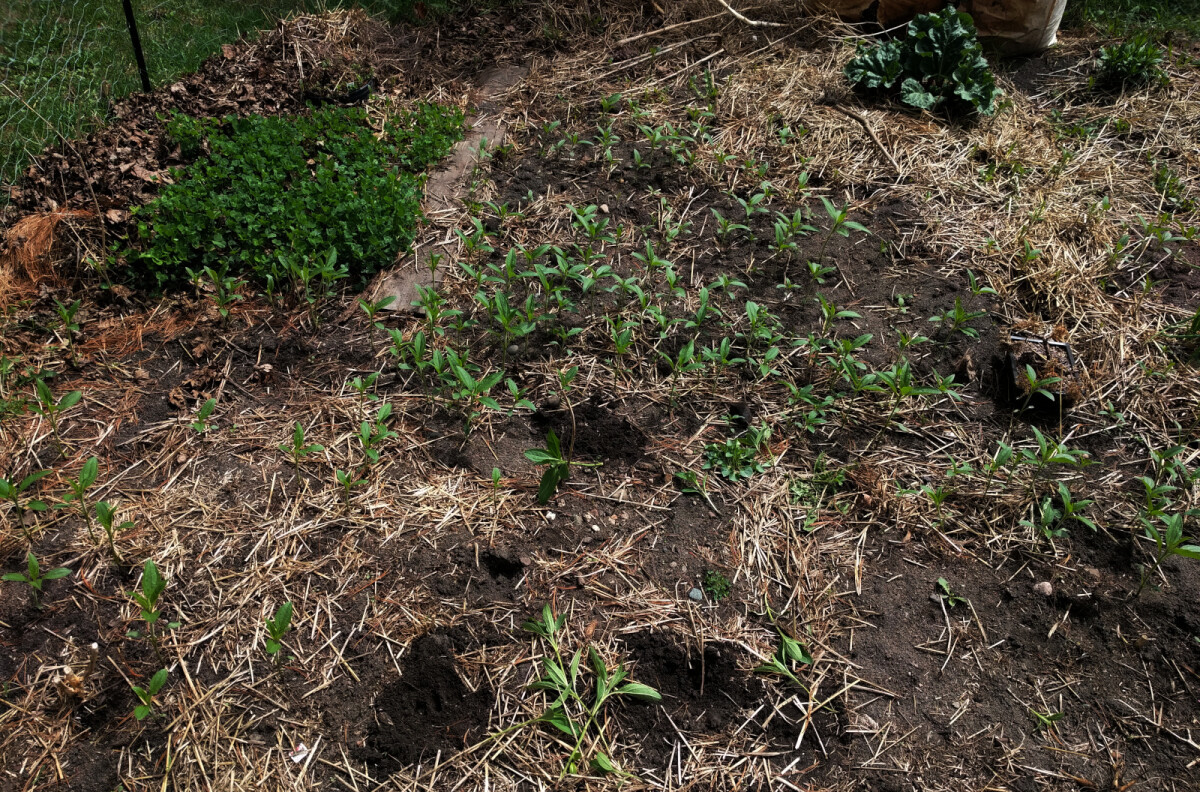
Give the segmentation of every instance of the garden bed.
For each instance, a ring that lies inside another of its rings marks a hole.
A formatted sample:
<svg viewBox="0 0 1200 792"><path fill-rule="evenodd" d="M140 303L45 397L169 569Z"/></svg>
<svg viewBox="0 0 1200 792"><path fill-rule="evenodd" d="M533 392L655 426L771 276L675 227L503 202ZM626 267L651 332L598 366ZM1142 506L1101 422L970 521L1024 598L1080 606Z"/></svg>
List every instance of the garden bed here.
<svg viewBox="0 0 1200 792"><path fill-rule="evenodd" d="M840 69L854 49L823 25L754 29L725 16L630 42L626 38L685 19L617 11L599 33L586 18L555 18L577 36L547 43L546 19L486 15L464 27L396 29L373 68L381 91L366 108L428 100L463 107L482 68L475 44L521 39L503 58L530 66L526 80L495 100L507 142L485 149L453 209L428 213L401 268L457 240L422 311L359 311L357 288L316 304L275 305L248 287L222 318L208 291L97 290L86 260L100 233L79 232L79 275L32 285L9 305L1 352L18 363L4 378L1 471L53 470L28 492L55 504L92 455L100 468L87 502L110 501L133 526L94 543L76 502L21 519L8 508L2 541L4 571L24 569L25 550L71 575L46 582L41 607L15 582L0 588L0 679L5 680L0 789L285 786L438 788L875 789L1184 789L1200 774L1200 572L1189 558L1156 558L1140 520L1181 515L1194 536L1197 377L1176 330L1196 308L1195 242L1157 238L1138 217L1185 236L1196 210L1160 217L1162 166L1196 194L1194 63L1175 61L1170 88L1097 96L1086 89L1095 40L1065 35L1061 58L996 69L1007 104L992 118L960 125L848 93ZM69 168L21 185L20 208L125 211L153 198L105 155L120 127L74 145L98 163L95 198ZM1044 383L1062 408L1025 410L1004 383L1013 336L1070 342L1069 382ZM303 108L299 69L259 54L232 58L246 74L273 62L279 89L244 111L285 115ZM567 729L540 680L557 648L582 660ZM151 642L133 599L149 559L167 576L161 640ZM55 396L81 392L58 426L13 402L33 390L26 369L42 369ZM580 734L599 663L653 689L612 698ZM538 503L542 482L551 431L575 465L548 503ZM1129 133L1064 134L1066 115L1127 119ZM265 652L265 620L290 601L296 614L277 657ZM144 120L171 109L208 116L165 91L130 104ZM135 719L136 692L162 667L170 672L147 720ZM382 35L349 27L347 50L367 59ZM181 160L157 137L141 166L155 172ZM55 303L81 299L77 333L56 324ZM86 668L93 642L99 657L75 694L63 678ZM404 65L411 51L436 55L423 72ZM462 392L500 371L485 400ZM308 17L277 35L325 29ZM123 214L103 231L115 239L128 228ZM460 362L439 374L433 349Z"/></svg>

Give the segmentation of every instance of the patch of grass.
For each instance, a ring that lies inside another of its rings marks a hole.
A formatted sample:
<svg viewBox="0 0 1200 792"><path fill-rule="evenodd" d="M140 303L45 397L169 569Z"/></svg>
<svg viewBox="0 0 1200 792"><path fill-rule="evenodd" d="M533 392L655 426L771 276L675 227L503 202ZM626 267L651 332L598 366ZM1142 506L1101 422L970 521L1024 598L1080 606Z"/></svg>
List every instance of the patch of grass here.
<svg viewBox="0 0 1200 792"><path fill-rule="evenodd" d="M76 0L53 4L40 0L9 0L0 11L0 92L0 185L14 181L30 158L59 137L76 138L102 123L111 102L141 87L121 5L113 0ZM134 2L143 50L152 84L159 86L195 69L223 44L235 41L242 35L271 26L274 20L293 12L316 9L316 0L256 0L252 3L198 3L187 0L157 0L153 3Z"/></svg>
<svg viewBox="0 0 1200 792"><path fill-rule="evenodd" d="M1200 39L1200 0L1084 0L1080 3L1068 3L1063 20L1064 28L1078 28L1092 26L1112 36L1125 36L1143 31L1160 34L1170 31L1181 33L1192 39Z"/></svg>
<svg viewBox="0 0 1200 792"><path fill-rule="evenodd" d="M239 274L276 288L289 282L298 293L309 294L317 281L325 285L344 276L357 280L394 261L396 253L410 244L419 212L421 171L442 157L462 134L462 111L431 104L419 104L416 110L392 117L378 136L361 109L323 109L307 117L278 118L258 117L204 121L198 134L194 125L176 117L171 130L191 145L201 133L211 153L174 176L176 184L165 185L159 198L137 212L141 261L160 286L179 286L204 267ZM332 270L338 259L347 263L335 272L322 272L322 261Z"/></svg>

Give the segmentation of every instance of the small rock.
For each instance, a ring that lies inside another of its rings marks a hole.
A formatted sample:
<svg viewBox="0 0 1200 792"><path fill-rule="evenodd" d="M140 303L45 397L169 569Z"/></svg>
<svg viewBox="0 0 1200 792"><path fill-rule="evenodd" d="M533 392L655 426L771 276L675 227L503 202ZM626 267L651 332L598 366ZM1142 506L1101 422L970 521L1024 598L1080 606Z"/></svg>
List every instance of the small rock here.
<svg viewBox="0 0 1200 792"><path fill-rule="evenodd" d="M545 399L544 404L544 408L548 410L557 410L561 405L561 398L556 394L552 394Z"/></svg>
<svg viewBox="0 0 1200 792"><path fill-rule="evenodd" d="M704 599L704 595L701 589L694 586L688 593L688 597L692 600L696 602L702 602Z"/></svg>
<svg viewBox="0 0 1200 792"><path fill-rule="evenodd" d="M507 351L509 355L515 355L519 353L520 349L519 345L515 344L508 345Z"/></svg>
<svg viewBox="0 0 1200 792"><path fill-rule="evenodd" d="M1033 588L1035 592L1043 596L1048 597L1053 594L1053 587L1051 583L1047 581L1036 583Z"/></svg>

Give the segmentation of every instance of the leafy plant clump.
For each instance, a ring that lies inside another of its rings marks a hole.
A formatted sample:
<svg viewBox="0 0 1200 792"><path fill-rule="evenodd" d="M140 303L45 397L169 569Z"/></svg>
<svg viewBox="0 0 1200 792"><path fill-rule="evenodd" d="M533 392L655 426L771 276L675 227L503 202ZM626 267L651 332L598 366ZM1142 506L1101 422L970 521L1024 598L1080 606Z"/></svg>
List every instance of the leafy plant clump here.
<svg viewBox="0 0 1200 792"><path fill-rule="evenodd" d="M386 264L411 243L420 207L420 173L443 157L462 135L463 112L434 104L419 104L415 110L394 115L377 132L361 108L315 110L310 116L209 119L195 122L177 116L167 127L183 150L197 152L206 144L208 156L171 175L175 184L165 184L159 197L140 211L137 235L141 245L140 261L159 286L178 286L205 268L254 280L277 292L287 285L307 292L316 261L331 254L350 264L341 276L360 280Z"/></svg>
<svg viewBox="0 0 1200 792"><path fill-rule="evenodd" d="M899 100L911 106L928 110L943 110L948 113L991 115L995 110L995 99L1001 94L977 39L973 21L969 14L949 8L943 11L919 15L909 24L904 38L872 46L860 44L856 56L845 66L845 75L854 86L873 91L899 91Z"/></svg>
<svg viewBox="0 0 1200 792"><path fill-rule="evenodd" d="M1163 87L1169 83L1169 77L1160 65L1165 57L1162 48L1152 42L1145 33L1134 36L1121 44L1102 47L1098 59L1097 83L1104 88L1120 88L1127 85L1134 87L1155 84Z"/></svg>
<svg viewBox="0 0 1200 792"><path fill-rule="evenodd" d="M771 462L759 459L759 453L766 445L771 433L770 427L750 427L743 433L729 439L722 443L710 443L706 445L702 467L707 470L716 470L727 480L735 482L765 471Z"/></svg>

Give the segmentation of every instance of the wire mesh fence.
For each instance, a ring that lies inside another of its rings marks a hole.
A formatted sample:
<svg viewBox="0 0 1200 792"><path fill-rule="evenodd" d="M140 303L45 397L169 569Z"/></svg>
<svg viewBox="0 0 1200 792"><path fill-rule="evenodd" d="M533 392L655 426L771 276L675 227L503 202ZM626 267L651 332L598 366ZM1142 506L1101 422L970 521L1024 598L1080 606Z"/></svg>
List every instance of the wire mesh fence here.
<svg viewBox="0 0 1200 792"><path fill-rule="evenodd" d="M115 99L142 88L121 0L0 0L0 186L14 183L34 155L61 138L73 138L104 121ZM308 0L132 0L151 83L158 86L198 67L203 60L245 33L271 25L275 19L294 11L310 9L318 3Z"/></svg>

